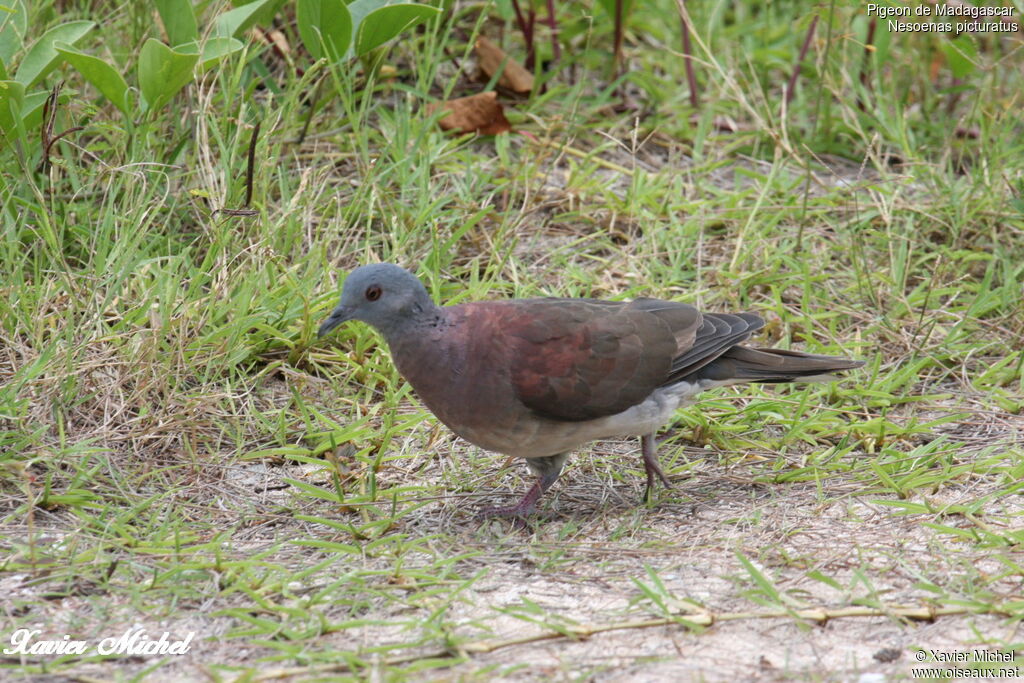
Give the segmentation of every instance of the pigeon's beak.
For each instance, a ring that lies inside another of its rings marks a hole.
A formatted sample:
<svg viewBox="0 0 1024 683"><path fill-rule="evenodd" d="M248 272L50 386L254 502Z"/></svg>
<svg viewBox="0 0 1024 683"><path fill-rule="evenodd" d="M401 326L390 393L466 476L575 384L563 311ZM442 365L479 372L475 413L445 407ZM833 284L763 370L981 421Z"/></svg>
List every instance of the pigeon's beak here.
<svg viewBox="0 0 1024 683"><path fill-rule="evenodd" d="M321 325L318 330L318 337L322 337L343 323L353 318L353 311L349 308L340 304L333 310L329 316Z"/></svg>

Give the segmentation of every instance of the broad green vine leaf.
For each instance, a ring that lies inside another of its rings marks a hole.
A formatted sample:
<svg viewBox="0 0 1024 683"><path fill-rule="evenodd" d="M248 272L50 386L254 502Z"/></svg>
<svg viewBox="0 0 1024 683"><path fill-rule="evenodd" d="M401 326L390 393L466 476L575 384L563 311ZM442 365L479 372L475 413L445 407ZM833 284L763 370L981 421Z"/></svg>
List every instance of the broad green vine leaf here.
<svg viewBox="0 0 1024 683"><path fill-rule="evenodd" d="M54 47L78 72L127 117L131 117L128 101L128 86L122 75L112 66L100 58L80 52L67 44L58 42Z"/></svg>
<svg viewBox="0 0 1024 683"><path fill-rule="evenodd" d="M15 0L15 2L8 2L0 3L0 62L10 64L15 54L22 49L26 42L27 28L27 12L23 0Z"/></svg>
<svg viewBox="0 0 1024 683"><path fill-rule="evenodd" d="M354 51L357 56L362 56L418 23L437 16L441 11L436 8L426 5L406 3L399 3L384 6L369 12L357 26ZM356 0L354 5L368 0Z"/></svg>
<svg viewBox="0 0 1024 683"><path fill-rule="evenodd" d="M212 66L228 56L237 52L244 48L244 44L240 41L234 38L228 37L214 37L207 40L202 46L200 62L201 69L206 69Z"/></svg>
<svg viewBox="0 0 1024 683"><path fill-rule="evenodd" d="M352 22L353 33L358 32L359 28L366 16L372 12L385 6L390 2L401 1L399 0L354 0L348 7Z"/></svg>
<svg viewBox="0 0 1024 683"><path fill-rule="evenodd" d="M234 38L221 36L209 38L204 43L194 42L178 46L177 50L184 52L200 52L199 70L206 70L228 56L245 48L242 42Z"/></svg>
<svg viewBox="0 0 1024 683"><path fill-rule="evenodd" d="M138 78L145 109L152 110L163 106L187 84L193 79L193 69L200 57L195 46L185 46L189 51L177 51L150 37L140 51L138 67Z"/></svg>
<svg viewBox="0 0 1024 683"><path fill-rule="evenodd" d="M178 46L198 40L199 36L197 21L191 0L153 0L162 22L170 44L174 46Z"/></svg>
<svg viewBox="0 0 1024 683"><path fill-rule="evenodd" d="M42 123L44 106L51 93L46 90L38 90L25 95L22 107L21 114L22 123L26 130L37 130ZM70 98L68 91L62 91L58 98L58 103L63 106Z"/></svg>
<svg viewBox="0 0 1024 683"><path fill-rule="evenodd" d="M297 9L296 13L299 32L303 43L315 60L326 56L332 63L340 60L347 54L352 38L353 24L349 9L341 0L297 0Z"/></svg>
<svg viewBox="0 0 1024 683"><path fill-rule="evenodd" d="M54 43L61 42L73 45L96 25L93 21L75 21L56 26L47 31L36 41L23 58L15 75L15 79L28 89L37 83L59 64L61 56L54 47Z"/></svg>
<svg viewBox="0 0 1024 683"><path fill-rule="evenodd" d="M258 0L225 12L217 17L214 21L213 35L219 37L238 37L255 23L262 11L277 0Z"/></svg>
<svg viewBox="0 0 1024 683"><path fill-rule="evenodd" d="M24 98L24 86L15 80L0 81L0 131L7 137L18 128L21 121L21 114Z"/></svg>

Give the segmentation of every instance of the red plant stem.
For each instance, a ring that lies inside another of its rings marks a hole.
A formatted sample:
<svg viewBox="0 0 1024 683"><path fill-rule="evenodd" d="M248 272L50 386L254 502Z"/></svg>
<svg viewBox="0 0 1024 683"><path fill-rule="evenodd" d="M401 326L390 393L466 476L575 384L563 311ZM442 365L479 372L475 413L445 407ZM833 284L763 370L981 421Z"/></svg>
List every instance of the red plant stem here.
<svg viewBox="0 0 1024 683"><path fill-rule="evenodd" d="M698 88L693 68L692 49L690 38L690 31L686 13L681 11L680 15L682 30L682 39L685 69L690 93L690 99L691 105L695 110L699 107L698 92ZM681 10L685 7L685 0L679 0Z"/></svg>
<svg viewBox="0 0 1024 683"><path fill-rule="evenodd" d="M561 54L558 33L558 27L555 15L555 11L554 0L547 0L547 15L548 19L547 23L550 29L550 38L552 46L552 64L557 63L560 59Z"/></svg>
<svg viewBox="0 0 1024 683"><path fill-rule="evenodd" d="M623 37L623 22L624 0L615 0L615 14L614 37L614 77L617 79L620 73L621 59L621 52Z"/></svg>
<svg viewBox="0 0 1024 683"><path fill-rule="evenodd" d="M793 97L801 66L805 58L810 45L819 19L819 15L815 15L810 25L792 74L787 86L785 97L785 101L788 106Z"/></svg>
<svg viewBox="0 0 1024 683"><path fill-rule="evenodd" d="M536 22L536 10L531 6L529 10L528 20L529 30L529 44L525 67L532 71L534 66L535 58L535 51L534 30Z"/></svg>
<svg viewBox="0 0 1024 683"><path fill-rule="evenodd" d="M517 23L523 35L526 51L525 68L532 70L534 58L534 50L533 27L535 16L535 12L531 7L530 12L529 21L523 16L518 0L511 0L516 17Z"/></svg>

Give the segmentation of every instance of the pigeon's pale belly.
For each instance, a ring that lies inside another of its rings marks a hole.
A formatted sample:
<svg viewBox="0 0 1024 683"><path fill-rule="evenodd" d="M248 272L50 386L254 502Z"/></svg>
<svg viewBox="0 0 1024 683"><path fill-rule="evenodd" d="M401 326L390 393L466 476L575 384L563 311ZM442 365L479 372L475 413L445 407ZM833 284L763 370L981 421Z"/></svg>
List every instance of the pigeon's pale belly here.
<svg viewBox="0 0 1024 683"><path fill-rule="evenodd" d="M484 428L470 428L452 429L461 437L482 448L509 455L527 458L544 457L567 452L592 441L611 437L652 434L669 421L677 408L699 393L722 383L705 380L699 383L680 383L655 390L645 401L617 414L586 421L569 422L544 419L531 415L530 419L511 422L507 424L492 424Z"/></svg>

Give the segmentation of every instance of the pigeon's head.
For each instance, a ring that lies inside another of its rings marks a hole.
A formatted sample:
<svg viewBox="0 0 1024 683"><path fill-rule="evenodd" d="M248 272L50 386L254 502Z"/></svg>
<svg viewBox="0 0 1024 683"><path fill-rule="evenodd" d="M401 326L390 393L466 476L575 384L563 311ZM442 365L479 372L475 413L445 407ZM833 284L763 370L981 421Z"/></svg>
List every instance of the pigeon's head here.
<svg viewBox="0 0 1024 683"><path fill-rule="evenodd" d="M381 263L358 267L349 274L344 284L340 302L319 328L318 333L321 337L348 320L357 320L370 324L386 336L435 307L424 287L413 274L395 265Z"/></svg>

